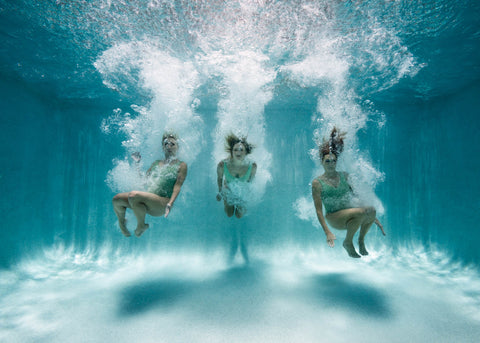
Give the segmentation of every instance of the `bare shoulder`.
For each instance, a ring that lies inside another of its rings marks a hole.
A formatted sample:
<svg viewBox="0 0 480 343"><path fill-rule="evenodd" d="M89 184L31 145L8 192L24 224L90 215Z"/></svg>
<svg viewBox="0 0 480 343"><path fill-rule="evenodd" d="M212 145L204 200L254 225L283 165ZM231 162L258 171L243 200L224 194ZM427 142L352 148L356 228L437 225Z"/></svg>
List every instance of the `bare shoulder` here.
<svg viewBox="0 0 480 343"><path fill-rule="evenodd" d="M162 166L164 164L163 160L156 160L151 164L151 168L158 165Z"/></svg>
<svg viewBox="0 0 480 343"><path fill-rule="evenodd" d="M180 161L179 169L179 173L186 173L188 168L186 163L182 161L181 163Z"/></svg>
<svg viewBox="0 0 480 343"><path fill-rule="evenodd" d="M222 168L223 168L225 161L226 160L222 160L218 163L217 167Z"/></svg>
<svg viewBox="0 0 480 343"><path fill-rule="evenodd" d="M315 178L312 182L312 194L315 204L318 204L321 200L321 192L322 194L321 184L318 179L319 178Z"/></svg>

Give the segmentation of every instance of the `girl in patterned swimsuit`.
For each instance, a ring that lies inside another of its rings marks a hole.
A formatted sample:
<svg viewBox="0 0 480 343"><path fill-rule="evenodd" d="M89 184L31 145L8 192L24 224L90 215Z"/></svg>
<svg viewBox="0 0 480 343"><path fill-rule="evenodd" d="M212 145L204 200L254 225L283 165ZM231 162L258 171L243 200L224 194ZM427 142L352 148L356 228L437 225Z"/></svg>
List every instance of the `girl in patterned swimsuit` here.
<svg viewBox="0 0 480 343"><path fill-rule="evenodd" d="M231 133L226 139L226 150L230 155L230 157L219 162L217 168L217 175L218 193L216 197L218 201L224 200L224 210L228 217L234 216L239 219L242 218L246 211L246 201L245 196L247 196L249 191L247 184L253 180L256 174L257 166L255 162L246 162L245 157L252 152L254 146L247 142L245 138L239 138ZM248 264L248 257L243 228L232 232L232 241L230 253L230 258L232 261L239 245L242 255Z"/></svg>
<svg viewBox="0 0 480 343"><path fill-rule="evenodd" d="M334 246L335 235L328 229L327 222L334 228L347 231L343 246L350 257L357 258L362 257L356 252L353 242L353 238L356 232L360 229L358 241L359 249L361 255L368 255L364 242L365 236L374 222L385 235L382 225L376 217L376 210L372 207L354 207L351 205L352 189L348 182L348 174L344 172L340 172L336 171L336 166L337 158L343 150L343 139L345 134L338 132L336 128L333 128L329 140L324 142L320 148L320 153L321 161L325 171L324 174L314 179L312 183L312 194L318 219L327 237L327 242L330 247ZM326 214L323 216L322 204L325 206Z"/></svg>
<svg viewBox="0 0 480 343"><path fill-rule="evenodd" d="M146 213L152 216L163 216L167 217L179 193L187 174L187 166L185 162L180 161L175 157L178 149L177 136L171 133L165 133L162 138L165 159L155 161L148 170L146 174L148 178L147 183L147 192L141 191L134 191L116 194L112 201L115 213L117 216L121 232L127 237L132 236L126 226L125 212L127 208L132 209L137 220L137 226L134 234L139 237L150 227L145 222ZM135 154L131 156L138 162L140 161L140 154Z"/></svg>

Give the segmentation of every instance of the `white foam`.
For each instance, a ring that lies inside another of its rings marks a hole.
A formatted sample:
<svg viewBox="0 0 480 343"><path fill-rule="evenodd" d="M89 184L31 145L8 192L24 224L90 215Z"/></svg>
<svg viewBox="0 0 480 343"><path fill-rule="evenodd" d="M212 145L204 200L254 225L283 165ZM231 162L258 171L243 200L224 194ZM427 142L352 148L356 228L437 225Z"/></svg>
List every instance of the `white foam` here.
<svg viewBox="0 0 480 343"><path fill-rule="evenodd" d="M375 195L374 190L376 185L383 180L384 176L382 172L377 171L359 149L356 135L359 130L365 127L369 114L362 109L358 102L358 98L348 84L348 62L336 57L332 52L322 51L306 58L300 62L285 68L290 78L303 85L310 86L321 86L323 90L322 94L318 96L317 112L312 115L312 123L314 127L314 140L316 147L311 149L310 154L314 161L319 164L318 146L323 143L324 138L328 137L334 126L346 133L345 146L344 151L339 159L338 170L347 170L351 175L349 180L361 198L358 204L375 206L380 216L384 211L382 203ZM310 221L315 221L312 210L313 202L307 200L309 196L302 196L295 202L294 207L299 218ZM320 175L322 170L316 169L314 177Z"/></svg>
<svg viewBox="0 0 480 343"><path fill-rule="evenodd" d="M200 152L204 142L203 135L204 129L203 120L194 112L199 104L199 99L194 98L193 93L199 85L198 73L192 63L171 56L156 46L154 41L145 40L140 42L120 43L105 51L95 63L96 68L101 72L105 83L109 87L123 92L142 91L149 94L151 101L145 105L132 105L135 114L124 113L119 109L115 110L113 115L102 123L103 131L108 134L112 132L112 127L117 127L127 136L122 144L126 149L127 156L136 151L142 153L146 167L155 160L163 158L162 143L162 136L164 132L169 131L175 132L179 137L179 158L191 164ZM124 191L130 189L138 184L138 172L132 166L126 167L125 160L117 160L108 177L109 185L115 190L123 189ZM124 188L126 183L130 183L130 187Z"/></svg>
<svg viewBox="0 0 480 343"><path fill-rule="evenodd" d="M240 137L247 137L248 142L255 146L252 154L247 157L257 163L257 171L254 181L255 189L254 198L259 199L264 195L266 184L271 180L271 154L265 146L265 127L264 110L266 105L273 97L271 85L277 74L267 65L268 59L265 55L249 51L243 51L235 55L225 55L216 53L204 58L210 72L220 76L221 80L218 86L221 91L222 96L218 103L217 124L212 136L214 147L212 154L215 164L229 156L225 151L225 138L228 134L233 133Z"/></svg>

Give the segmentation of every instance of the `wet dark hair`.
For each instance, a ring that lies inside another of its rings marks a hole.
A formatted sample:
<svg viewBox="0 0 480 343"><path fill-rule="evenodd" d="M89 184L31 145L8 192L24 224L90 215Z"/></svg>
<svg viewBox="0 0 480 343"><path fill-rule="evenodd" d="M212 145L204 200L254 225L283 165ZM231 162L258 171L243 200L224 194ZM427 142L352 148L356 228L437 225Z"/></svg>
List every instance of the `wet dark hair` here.
<svg viewBox="0 0 480 343"><path fill-rule="evenodd" d="M232 157L233 153L233 148L237 143L241 143L244 145L246 152L247 155L251 153L255 146L247 142L246 137L238 137L232 133L225 137L226 144L225 145L225 149Z"/></svg>
<svg viewBox="0 0 480 343"><path fill-rule="evenodd" d="M344 144L343 140L346 134L345 132L340 132L335 126L331 132L329 140L324 140L323 144L319 148L322 161L325 156L329 154L334 154L338 158L343 150Z"/></svg>

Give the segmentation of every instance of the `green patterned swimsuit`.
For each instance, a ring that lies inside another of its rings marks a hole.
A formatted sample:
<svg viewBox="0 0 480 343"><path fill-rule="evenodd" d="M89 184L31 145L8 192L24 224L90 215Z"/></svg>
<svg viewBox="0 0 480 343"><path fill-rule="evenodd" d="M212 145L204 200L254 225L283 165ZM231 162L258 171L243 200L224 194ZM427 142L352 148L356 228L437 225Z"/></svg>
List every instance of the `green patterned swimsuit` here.
<svg viewBox="0 0 480 343"><path fill-rule="evenodd" d="M238 178L232 175L228 169L226 160L223 164L224 168L224 175L227 186L223 188L222 193L226 201L229 205L240 206L246 206L248 200L251 195L251 190L249 180L251 176L253 165L252 163L249 163L249 167L244 175Z"/></svg>
<svg viewBox="0 0 480 343"><path fill-rule="evenodd" d="M346 179L345 173L340 173L340 180L338 186L334 187L324 181L319 177L317 179L321 184L322 189L321 196L324 207L325 205L326 214L327 214L351 207L352 194L352 190Z"/></svg>
<svg viewBox="0 0 480 343"><path fill-rule="evenodd" d="M179 169L181 162L179 161L171 164L159 165L160 160L156 160L152 165L147 188L148 192L156 194L159 196L164 197L170 198L172 195L174 186L176 182Z"/></svg>

